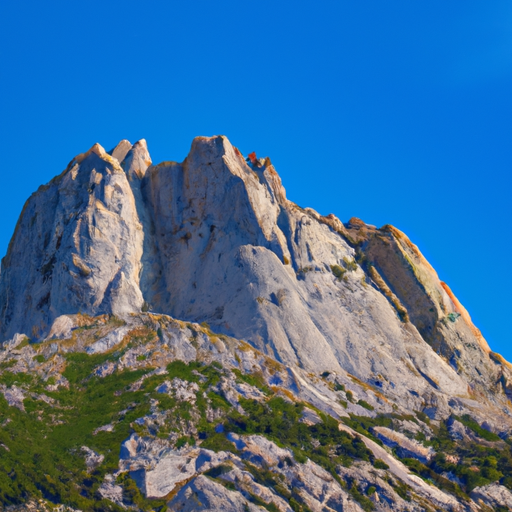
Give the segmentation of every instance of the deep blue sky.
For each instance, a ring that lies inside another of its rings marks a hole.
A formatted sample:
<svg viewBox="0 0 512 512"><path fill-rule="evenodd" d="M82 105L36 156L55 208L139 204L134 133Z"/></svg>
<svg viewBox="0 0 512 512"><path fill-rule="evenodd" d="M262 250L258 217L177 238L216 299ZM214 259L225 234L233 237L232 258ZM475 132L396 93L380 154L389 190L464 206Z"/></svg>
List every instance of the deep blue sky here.
<svg viewBox="0 0 512 512"><path fill-rule="evenodd" d="M1 141L0 252L3 256L25 199L40 185L62 171L73 157L98 141L108 150L124 137L132 142L146 137L154 161L184 159L194 136L224 134L245 154L255 150L259 156L271 156L291 200L325 214L333 212L345 221L354 215L379 226L389 222L405 232L416 243L467 308L493 348L512 360L512 338L508 324L511 315L512 127L512 4L511 0L347 1L221 1L101 1L75 2L55 1L2 2L0 6L0 130Z"/></svg>

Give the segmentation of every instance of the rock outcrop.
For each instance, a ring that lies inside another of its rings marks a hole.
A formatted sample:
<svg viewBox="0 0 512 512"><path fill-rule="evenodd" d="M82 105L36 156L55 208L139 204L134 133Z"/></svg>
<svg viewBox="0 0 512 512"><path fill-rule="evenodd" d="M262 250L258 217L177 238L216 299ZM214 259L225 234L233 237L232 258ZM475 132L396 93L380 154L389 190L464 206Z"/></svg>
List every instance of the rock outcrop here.
<svg viewBox="0 0 512 512"><path fill-rule="evenodd" d="M92 314L113 313L121 316L140 309L144 302L139 285L143 240L143 230L137 214L135 199L126 174L117 160L104 151L100 144L95 144L89 151L73 159L66 170L47 185L41 187L26 203L5 257L2 262L0 289L1 333L8 337L17 332L24 332L33 339L41 339L48 335L53 322L59 315L79 313Z"/></svg>

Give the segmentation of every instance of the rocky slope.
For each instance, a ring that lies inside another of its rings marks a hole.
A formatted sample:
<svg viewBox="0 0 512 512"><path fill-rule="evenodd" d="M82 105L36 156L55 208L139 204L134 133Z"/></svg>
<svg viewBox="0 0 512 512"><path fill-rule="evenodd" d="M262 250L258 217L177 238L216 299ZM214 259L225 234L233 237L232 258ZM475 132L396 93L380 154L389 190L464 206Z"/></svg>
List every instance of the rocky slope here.
<svg viewBox="0 0 512 512"><path fill-rule="evenodd" d="M0 337L5 340L0 357L0 406L5 419L0 441L8 457L2 458L3 470L16 484L1 483L4 504L36 500L70 505L85 510L132 507L144 510L162 506L172 510L419 510L507 510L512 485L510 364L492 352L466 311L407 237L391 225L378 229L355 218L344 224L333 215L324 216L288 201L280 179L269 159L245 158L225 137L196 138L185 162L153 165L144 140L132 145L124 140L109 153L97 144L69 164L66 170L27 200L4 260L0 277ZM20 424L35 450L28 459L14 440ZM44 463L59 443L60 470ZM16 473L16 461L21 460L34 485Z"/></svg>

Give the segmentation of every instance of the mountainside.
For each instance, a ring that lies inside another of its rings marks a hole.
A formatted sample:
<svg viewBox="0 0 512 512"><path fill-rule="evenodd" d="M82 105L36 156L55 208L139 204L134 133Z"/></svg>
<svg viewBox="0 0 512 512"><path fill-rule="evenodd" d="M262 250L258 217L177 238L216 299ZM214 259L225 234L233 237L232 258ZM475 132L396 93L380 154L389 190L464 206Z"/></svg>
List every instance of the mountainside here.
<svg viewBox="0 0 512 512"><path fill-rule="evenodd" d="M72 160L65 171L31 196L25 205L1 268L0 288L0 410L2 414L0 496L4 504L31 503L35 511L59 502L84 511L124 508L184 510L507 510L512 500L512 366L492 350L452 292L405 234L390 225L378 229L355 218L344 224L332 214L324 216L290 202L269 158L245 157L224 137L195 138L185 162L152 164L145 141L121 143L108 153L98 144Z"/></svg>

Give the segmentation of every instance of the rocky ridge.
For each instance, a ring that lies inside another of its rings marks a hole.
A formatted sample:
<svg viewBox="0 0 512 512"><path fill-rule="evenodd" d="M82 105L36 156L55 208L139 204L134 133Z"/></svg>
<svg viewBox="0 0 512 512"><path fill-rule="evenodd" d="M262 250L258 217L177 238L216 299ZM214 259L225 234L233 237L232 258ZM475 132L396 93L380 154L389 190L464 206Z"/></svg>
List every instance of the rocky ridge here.
<svg viewBox="0 0 512 512"><path fill-rule="evenodd" d="M97 144L74 159L62 174L38 190L25 205L0 273L0 333L5 340L0 357L0 406L8 417L1 445L10 450L9 424L27 417L47 422L50 438L74 424L65 409L74 407L70 395L84 404L90 388L106 386L127 410L111 410L109 421L75 425L82 434L63 449L63 468L71 457L82 473L69 476L81 491L47 491L47 482L36 487L43 498L88 510L92 507L166 507L170 510L360 510L480 510L506 508L512 480L508 473L512 419L509 399L511 366L491 350L463 307L408 238L391 225L378 229L355 218L344 224L333 215L324 216L291 203L270 160L243 156L225 137L196 138L185 162L152 165L145 141L121 143L109 153ZM278 422L262 425L257 411L271 418L284 416L302 442L280 438ZM4 502L16 504L16 491L2 488ZM483 446L492 454L484 458L477 448Z"/></svg>

